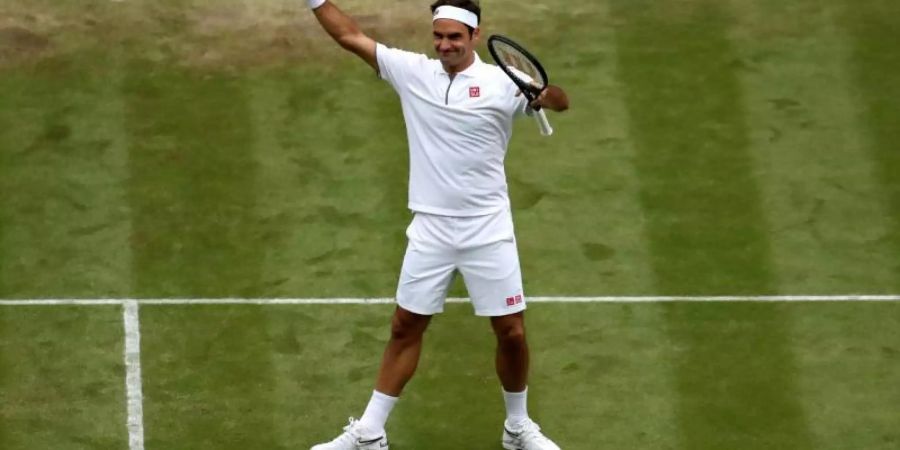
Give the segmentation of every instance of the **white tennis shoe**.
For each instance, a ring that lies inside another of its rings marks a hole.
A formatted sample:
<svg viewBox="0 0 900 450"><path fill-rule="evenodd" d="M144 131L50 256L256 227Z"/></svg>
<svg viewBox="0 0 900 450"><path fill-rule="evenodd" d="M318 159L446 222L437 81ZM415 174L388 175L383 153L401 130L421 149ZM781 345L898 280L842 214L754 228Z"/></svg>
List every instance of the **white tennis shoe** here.
<svg viewBox="0 0 900 450"><path fill-rule="evenodd" d="M319 444L314 446L309 450L389 450L386 434L382 432L380 435L372 435L369 431L364 429L357 420L352 417L348 419L349 424L343 428L344 432L333 440L327 443Z"/></svg>
<svg viewBox="0 0 900 450"><path fill-rule="evenodd" d="M504 431L502 439L502 445L505 450L560 450L560 448L540 431L539 425L529 418L525 421L515 427L511 427L508 423L504 422Z"/></svg>

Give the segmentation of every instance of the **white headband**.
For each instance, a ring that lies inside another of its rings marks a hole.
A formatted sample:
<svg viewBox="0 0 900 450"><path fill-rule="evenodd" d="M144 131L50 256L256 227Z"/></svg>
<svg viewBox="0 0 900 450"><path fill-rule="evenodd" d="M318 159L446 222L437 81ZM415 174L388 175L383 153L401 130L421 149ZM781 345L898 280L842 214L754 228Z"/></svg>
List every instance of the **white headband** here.
<svg viewBox="0 0 900 450"><path fill-rule="evenodd" d="M472 28L478 28L478 18L476 14L465 9L453 6L445 5L437 8L434 12L433 21L440 19L451 19L462 23Z"/></svg>

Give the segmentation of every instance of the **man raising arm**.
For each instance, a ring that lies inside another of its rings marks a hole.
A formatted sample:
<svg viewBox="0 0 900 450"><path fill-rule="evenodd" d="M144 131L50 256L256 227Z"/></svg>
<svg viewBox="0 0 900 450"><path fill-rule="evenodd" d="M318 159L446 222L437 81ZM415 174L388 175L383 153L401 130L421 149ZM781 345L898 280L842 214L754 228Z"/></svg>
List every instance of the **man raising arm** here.
<svg viewBox="0 0 900 450"><path fill-rule="evenodd" d="M345 49L352 52L361 58L375 70L378 71L376 56L376 42L364 34L353 19L345 14L331 2L326 0L307 0L321 26L333 39Z"/></svg>
<svg viewBox="0 0 900 450"><path fill-rule="evenodd" d="M569 108L567 94L557 86L549 87L529 106L516 86L499 67L482 62L475 50L480 38L480 8L474 0L438 0L431 5L432 41L437 60L377 43L360 31L355 22L327 0L307 0L322 27L343 47L359 56L393 87L400 99L406 124L410 163L408 208L415 214L407 230L408 244L399 279L389 341L384 351L373 394L360 420L353 420L335 440L314 446L311 450L388 450L385 426L389 415L418 364L424 334L433 316L443 311L446 295L455 272L463 276L476 315L488 318L497 340L495 364L507 412L500 444L509 450L560 450L528 415L527 400L529 357L524 322L526 304L506 180L504 162L512 132L513 119L538 105L557 112Z"/></svg>

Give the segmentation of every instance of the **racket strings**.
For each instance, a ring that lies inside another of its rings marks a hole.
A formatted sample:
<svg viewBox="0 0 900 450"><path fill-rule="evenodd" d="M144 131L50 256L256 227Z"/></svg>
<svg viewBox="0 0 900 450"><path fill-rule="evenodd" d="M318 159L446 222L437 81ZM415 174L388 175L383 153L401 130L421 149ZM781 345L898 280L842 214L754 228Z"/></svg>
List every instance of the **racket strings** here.
<svg viewBox="0 0 900 450"><path fill-rule="evenodd" d="M507 66L512 68L524 74L533 79L533 83L540 89L546 88L546 81L541 74L540 70L531 62L529 58L514 48L502 43L495 43L495 49L500 57L501 61Z"/></svg>

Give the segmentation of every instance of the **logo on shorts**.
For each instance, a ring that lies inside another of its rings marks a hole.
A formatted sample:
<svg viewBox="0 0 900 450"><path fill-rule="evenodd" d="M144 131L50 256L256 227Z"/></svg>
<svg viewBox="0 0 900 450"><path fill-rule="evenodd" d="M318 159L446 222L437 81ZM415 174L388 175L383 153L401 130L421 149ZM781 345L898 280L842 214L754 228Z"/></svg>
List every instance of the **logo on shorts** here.
<svg viewBox="0 0 900 450"><path fill-rule="evenodd" d="M472 86L474 87L469 87L469 97L471 98L475 98L480 97L480 87L476 86Z"/></svg>
<svg viewBox="0 0 900 450"><path fill-rule="evenodd" d="M523 303L522 302L522 295L514 295L516 296L507 297L506 299L506 303L508 307Z"/></svg>

